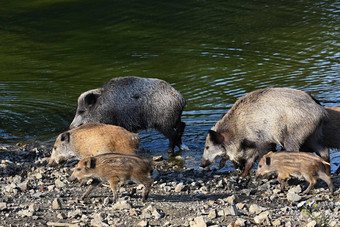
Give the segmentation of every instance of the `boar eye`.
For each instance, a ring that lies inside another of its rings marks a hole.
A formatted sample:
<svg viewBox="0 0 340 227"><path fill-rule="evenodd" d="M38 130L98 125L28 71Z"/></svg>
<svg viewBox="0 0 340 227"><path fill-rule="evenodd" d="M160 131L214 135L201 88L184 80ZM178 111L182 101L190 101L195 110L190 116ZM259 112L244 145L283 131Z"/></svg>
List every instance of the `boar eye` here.
<svg viewBox="0 0 340 227"><path fill-rule="evenodd" d="M79 110L78 113L79 114L81 115L82 114L86 111L83 110Z"/></svg>
<svg viewBox="0 0 340 227"><path fill-rule="evenodd" d="M81 168L77 168L76 171L81 171Z"/></svg>
<svg viewBox="0 0 340 227"><path fill-rule="evenodd" d="M206 146L205 149L208 150L209 148L209 146Z"/></svg>
<svg viewBox="0 0 340 227"><path fill-rule="evenodd" d="M55 146L52 148L55 150L58 148Z"/></svg>
<svg viewBox="0 0 340 227"><path fill-rule="evenodd" d="M259 165L259 168L262 168L262 165Z"/></svg>

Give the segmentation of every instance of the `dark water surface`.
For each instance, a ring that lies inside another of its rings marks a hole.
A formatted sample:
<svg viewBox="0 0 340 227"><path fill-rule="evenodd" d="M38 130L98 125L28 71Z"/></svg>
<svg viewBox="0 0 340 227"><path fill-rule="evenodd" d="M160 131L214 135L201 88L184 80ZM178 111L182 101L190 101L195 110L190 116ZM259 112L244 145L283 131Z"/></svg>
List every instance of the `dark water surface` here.
<svg viewBox="0 0 340 227"><path fill-rule="evenodd" d="M201 157L207 132L238 98L251 91L262 87L273 86L284 86L296 88L312 93L322 104L332 106L340 105L340 37L340 1L276 1L268 0L256 1L252 0L210 1L111 1L43 0L26 1L12 0L0 2L0 144L7 144L36 141L51 146L57 134L66 130L73 118L77 104L77 97L84 91L101 86L113 77L128 76L154 77L163 79L169 82L187 98L187 105L182 118L187 125L183 140L190 150L182 152L183 157L192 156L187 162L188 166L197 164ZM141 148L150 149L153 153L166 154L167 142L161 134L151 131L141 133L142 141ZM334 160L340 162L337 154L333 153Z"/></svg>

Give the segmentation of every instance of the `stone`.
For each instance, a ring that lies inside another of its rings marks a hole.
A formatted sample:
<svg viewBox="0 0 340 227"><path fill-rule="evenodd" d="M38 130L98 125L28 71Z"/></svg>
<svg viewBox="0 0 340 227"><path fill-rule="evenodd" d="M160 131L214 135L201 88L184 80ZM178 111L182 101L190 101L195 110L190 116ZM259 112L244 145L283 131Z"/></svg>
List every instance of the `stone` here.
<svg viewBox="0 0 340 227"><path fill-rule="evenodd" d="M178 193L182 191L183 190L184 190L185 186L182 181L181 183L177 184L175 188L175 192Z"/></svg>
<svg viewBox="0 0 340 227"><path fill-rule="evenodd" d="M19 215L23 217L32 217L34 213L32 211L26 210L21 210L18 212L18 216Z"/></svg>
<svg viewBox="0 0 340 227"><path fill-rule="evenodd" d="M67 216L63 213L58 213L57 216L57 218L62 220L67 218Z"/></svg>
<svg viewBox="0 0 340 227"><path fill-rule="evenodd" d="M60 199L57 198L53 200L52 204L52 208L53 210L57 210L62 209L62 205Z"/></svg>
<svg viewBox="0 0 340 227"><path fill-rule="evenodd" d="M96 219L92 219L91 222L91 226L96 227L109 227L109 225L100 220Z"/></svg>
<svg viewBox="0 0 340 227"><path fill-rule="evenodd" d="M250 209L249 207L249 212L253 214L258 214L265 210L267 210L263 207L259 206L256 204L251 204Z"/></svg>
<svg viewBox="0 0 340 227"><path fill-rule="evenodd" d="M230 204L234 204L235 203L235 199L236 199L235 195L231 195L233 196L230 196L223 200L226 202Z"/></svg>
<svg viewBox="0 0 340 227"><path fill-rule="evenodd" d="M148 222L144 220L143 220L139 222L138 225L139 226L144 227L148 226Z"/></svg>
<svg viewBox="0 0 340 227"><path fill-rule="evenodd" d="M29 211L33 212L38 211L39 211L40 207L39 204L35 204L33 203L29 205Z"/></svg>
<svg viewBox="0 0 340 227"><path fill-rule="evenodd" d="M270 225L269 216L269 211L265 211L254 217L254 220L256 224L269 225Z"/></svg>
<svg viewBox="0 0 340 227"><path fill-rule="evenodd" d="M246 220L241 218L237 218L235 222L235 226L241 227L246 226Z"/></svg>
<svg viewBox="0 0 340 227"><path fill-rule="evenodd" d="M296 185L298 186L293 187L288 190L288 194L290 192L298 194L299 193L301 193L302 189L300 185Z"/></svg>
<svg viewBox="0 0 340 227"><path fill-rule="evenodd" d="M0 211L6 210L7 208L7 203L5 202L0 202Z"/></svg>
<svg viewBox="0 0 340 227"><path fill-rule="evenodd" d="M65 183L63 183L60 179L56 179L55 181L55 185L57 188L61 188L65 187Z"/></svg>
<svg viewBox="0 0 340 227"><path fill-rule="evenodd" d="M76 210L69 211L68 213L68 217L71 218L81 217L82 215L82 211L80 209L76 209Z"/></svg>
<svg viewBox="0 0 340 227"><path fill-rule="evenodd" d="M207 225L205 221L204 220L203 216L199 216L199 217L194 218L194 220L190 222L190 227L206 227Z"/></svg>
<svg viewBox="0 0 340 227"><path fill-rule="evenodd" d="M124 200L125 201L120 201L114 204L112 208L115 210L121 210L128 209L128 210L132 208L130 203L128 201Z"/></svg>
<svg viewBox="0 0 340 227"><path fill-rule="evenodd" d="M235 205L232 205L227 207L222 211L224 211L224 215L227 215L238 216L242 214L240 213Z"/></svg>
<svg viewBox="0 0 340 227"><path fill-rule="evenodd" d="M276 226L281 226L281 222L280 219L277 219L271 223L273 224L271 225Z"/></svg>
<svg viewBox="0 0 340 227"><path fill-rule="evenodd" d="M288 192L287 195L287 200L291 202L296 202L300 201L302 197L294 192Z"/></svg>
<svg viewBox="0 0 340 227"><path fill-rule="evenodd" d="M315 227L317 224L315 220L314 220L310 222L305 226L308 227Z"/></svg>
<svg viewBox="0 0 340 227"><path fill-rule="evenodd" d="M217 217L217 213L215 209L211 209L209 212L208 217L209 219L213 219Z"/></svg>

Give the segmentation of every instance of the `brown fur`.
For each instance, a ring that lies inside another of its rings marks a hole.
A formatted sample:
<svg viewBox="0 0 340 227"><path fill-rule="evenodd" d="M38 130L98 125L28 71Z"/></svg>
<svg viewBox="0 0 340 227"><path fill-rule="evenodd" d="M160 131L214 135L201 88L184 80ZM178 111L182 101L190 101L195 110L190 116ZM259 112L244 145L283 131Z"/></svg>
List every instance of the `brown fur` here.
<svg viewBox="0 0 340 227"><path fill-rule="evenodd" d="M302 193L304 194L308 193L313 188L316 183L317 179L321 179L326 182L330 189L330 191L333 195L334 187L330 178L326 173L325 165L329 166L330 164L322 159L318 156L309 153L301 152L270 152L263 156L258 164L258 168L256 172L256 176L267 175L273 173L278 173L278 180L281 184L281 188L283 189L287 183L286 180L291 176L295 177L302 178L309 182L309 187Z"/></svg>
<svg viewBox="0 0 340 227"><path fill-rule="evenodd" d="M88 123L63 133L58 136L55 142L49 162L49 166L54 166L67 159L74 157L80 158L89 155L93 156L99 154L116 152L114 153L132 154L136 154L139 148L139 142L140 140L138 134L132 133L121 127L117 126L98 123Z"/></svg>
<svg viewBox="0 0 340 227"><path fill-rule="evenodd" d="M80 160L69 179L71 181L78 180L80 181L84 179L92 178L96 180L95 184L91 185L81 198L82 199L89 195L93 188L97 185L103 180L108 180L113 193L114 201L116 201L117 197L117 191L118 183L124 183L129 180L135 181L136 183L140 183L144 185L143 195L142 201L144 202L147 198L151 188L153 181L151 178L150 174L152 170L151 163L147 158L142 157L135 155L128 155L113 153L106 153L108 154L103 154L92 157L86 157Z"/></svg>

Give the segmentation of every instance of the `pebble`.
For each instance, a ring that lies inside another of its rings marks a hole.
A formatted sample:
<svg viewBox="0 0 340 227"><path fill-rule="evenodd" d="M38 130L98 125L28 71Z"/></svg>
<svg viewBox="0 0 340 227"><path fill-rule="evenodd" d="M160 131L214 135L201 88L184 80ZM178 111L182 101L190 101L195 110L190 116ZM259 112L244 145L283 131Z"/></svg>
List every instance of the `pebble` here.
<svg viewBox="0 0 340 227"><path fill-rule="evenodd" d="M96 227L109 227L109 225L100 220L94 219L92 219L91 222L91 226Z"/></svg>
<svg viewBox="0 0 340 227"><path fill-rule="evenodd" d="M123 201L119 201L112 206L113 210L122 210L127 209L127 210L131 209L132 206L131 205L128 201L124 200Z"/></svg>
<svg viewBox="0 0 340 227"><path fill-rule="evenodd" d="M253 214L258 214L265 210L265 208L257 205L258 204L251 204L250 209L249 207L249 212Z"/></svg>
<svg viewBox="0 0 340 227"><path fill-rule="evenodd" d="M81 217L83 213L82 212L80 209L76 209L76 210L69 211L68 213L68 217L71 218Z"/></svg>
<svg viewBox="0 0 340 227"><path fill-rule="evenodd" d="M138 225L139 226L144 227L148 226L148 222L144 220L143 220L139 222Z"/></svg>
<svg viewBox="0 0 340 227"><path fill-rule="evenodd" d="M178 193L184 190L185 186L182 181L181 183L177 184L175 188L175 192Z"/></svg>
<svg viewBox="0 0 340 227"><path fill-rule="evenodd" d="M2 211L7 209L7 203L5 202L0 202L0 210Z"/></svg>
<svg viewBox="0 0 340 227"><path fill-rule="evenodd" d="M194 218L194 220L190 222L190 227L206 227L207 225L205 221L204 220L203 216L199 216L199 217Z"/></svg>
<svg viewBox="0 0 340 227"><path fill-rule="evenodd" d="M57 188L61 188L65 187L65 183L63 183L60 179L56 179L55 181L55 185Z"/></svg>
<svg viewBox="0 0 340 227"><path fill-rule="evenodd" d="M235 203L235 199L236 199L235 195L231 195L233 196L230 196L223 200L226 202L230 204L234 204Z"/></svg>
<svg viewBox="0 0 340 227"><path fill-rule="evenodd" d="M269 211L265 211L254 217L254 220L256 224L269 225L270 225L269 216Z"/></svg>
<svg viewBox="0 0 340 227"><path fill-rule="evenodd" d="M235 224L235 226L241 227L246 226L246 220L241 218L237 218L234 224Z"/></svg>
<svg viewBox="0 0 340 227"><path fill-rule="evenodd" d="M228 206L222 211L224 211L224 215L227 215L238 216L242 214L240 213L235 205L230 205L232 206Z"/></svg>
<svg viewBox="0 0 340 227"><path fill-rule="evenodd" d="M35 204L33 203L29 205L29 211L34 212L39 211L40 207L39 204Z"/></svg>
<svg viewBox="0 0 340 227"><path fill-rule="evenodd" d="M53 210L57 210L62 209L62 205L60 199L57 198L53 200L52 204L52 208Z"/></svg>
<svg viewBox="0 0 340 227"><path fill-rule="evenodd" d="M294 192L288 192L287 195L287 200L291 202L296 202L300 201L302 197Z"/></svg>

